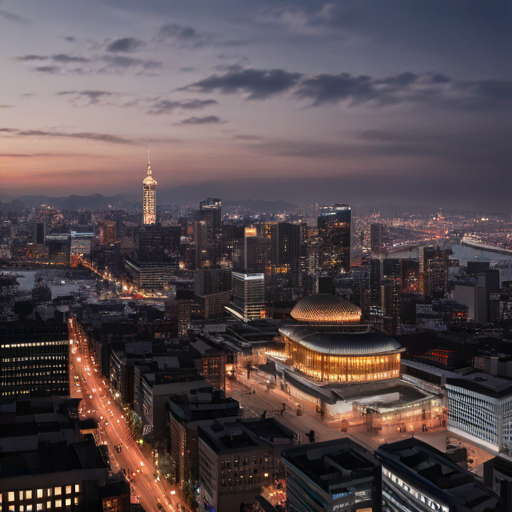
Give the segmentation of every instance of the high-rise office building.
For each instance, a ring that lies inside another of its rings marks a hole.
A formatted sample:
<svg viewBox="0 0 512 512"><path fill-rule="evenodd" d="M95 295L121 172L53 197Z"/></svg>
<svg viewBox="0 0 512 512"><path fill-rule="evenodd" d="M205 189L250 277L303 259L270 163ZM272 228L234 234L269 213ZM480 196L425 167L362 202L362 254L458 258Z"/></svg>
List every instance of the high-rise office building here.
<svg viewBox="0 0 512 512"><path fill-rule="evenodd" d="M149 151L148 149L148 158L147 175L143 182L143 225L156 224L156 191L157 183L155 179L153 178L150 164Z"/></svg>
<svg viewBox="0 0 512 512"><path fill-rule="evenodd" d="M261 229L254 227L245 228L244 245L244 263L243 268L245 272L252 273L265 273L270 264L271 246L271 239L261 234Z"/></svg>
<svg viewBox="0 0 512 512"><path fill-rule="evenodd" d="M99 223L100 241L101 245L106 245L117 242L116 230L117 232L116 226L116 222L112 220L104 220Z"/></svg>
<svg viewBox="0 0 512 512"><path fill-rule="evenodd" d="M209 198L199 203L199 217L200 221L204 221L205 234L204 235L204 240L201 245L205 252L206 260L213 262L220 260L222 248L222 203L220 199L216 198Z"/></svg>
<svg viewBox="0 0 512 512"><path fill-rule="evenodd" d="M292 266L297 266L300 259L301 240L300 225L283 222L271 225L272 249L272 264L279 266L289 265Z"/></svg>
<svg viewBox="0 0 512 512"><path fill-rule="evenodd" d="M143 226L138 231L138 262L160 262L164 261L164 247L163 228L158 224Z"/></svg>
<svg viewBox="0 0 512 512"><path fill-rule="evenodd" d="M232 290L231 289L232 285L231 271L223 269L201 269L196 273L195 286L195 293L200 296L204 296Z"/></svg>
<svg viewBox="0 0 512 512"><path fill-rule="evenodd" d="M69 349L68 332L66 326L52 324L48 325L43 322L10 322L0 324L0 397L7 398L23 395L35 397L56 396L64 396L69 395Z"/></svg>
<svg viewBox="0 0 512 512"><path fill-rule="evenodd" d="M420 292L424 293L426 297L442 297L447 292L448 286L448 275L449 257L452 253L451 249L445 249L430 247L425 247L420 253Z"/></svg>
<svg viewBox="0 0 512 512"><path fill-rule="evenodd" d="M379 255L382 253L383 235L383 225L379 223L373 223L370 227L370 243L371 251L373 255Z"/></svg>
<svg viewBox="0 0 512 512"><path fill-rule="evenodd" d="M45 240L47 232L47 226L46 222L36 222L34 225L34 243L41 245L45 243Z"/></svg>
<svg viewBox="0 0 512 512"><path fill-rule="evenodd" d="M264 281L264 273L255 273L249 274L233 272L232 277L233 301L226 310L235 317L245 322L258 319L265 316L265 307L264 296L265 290Z"/></svg>
<svg viewBox="0 0 512 512"><path fill-rule="evenodd" d="M350 272L351 241L351 207L344 204L334 204L329 206L321 207L319 212L318 221L319 251L319 263L321 270L336 273L346 273Z"/></svg>

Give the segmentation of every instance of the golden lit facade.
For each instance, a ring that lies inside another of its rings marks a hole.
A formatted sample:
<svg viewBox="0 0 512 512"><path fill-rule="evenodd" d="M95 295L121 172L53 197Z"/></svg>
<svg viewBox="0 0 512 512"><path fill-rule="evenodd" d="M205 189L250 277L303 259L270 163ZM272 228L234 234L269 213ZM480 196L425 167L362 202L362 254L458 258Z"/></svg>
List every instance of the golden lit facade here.
<svg viewBox="0 0 512 512"><path fill-rule="evenodd" d="M147 175L143 182L143 225L156 224L156 193L157 181L153 178L149 158L149 151L148 154L148 158Z"/></svg>
<svg viewBox="0 0 512 512"><path fill-rule="evenodd" d="M361 310L356 306L338 297L331 295L318 294L309 296L298 303L291 314L293 318L304 323L281 327L280 332L284 340L289 364L307 376L324 383L359 383L380 381L400 377L400 361L403 348L397 341L384 333L372 330L367 326L360 324Z"/></svg>
<svg viewBox="0 0 512 512"><path fill-rule="evenodd" d="M359 382L370 382L400 377L400 353L369 356L335 356L319 352L306 347L285 336L286 350L287 355L291 360L293 366L306 375L322 382L352 383Z"/></svg>

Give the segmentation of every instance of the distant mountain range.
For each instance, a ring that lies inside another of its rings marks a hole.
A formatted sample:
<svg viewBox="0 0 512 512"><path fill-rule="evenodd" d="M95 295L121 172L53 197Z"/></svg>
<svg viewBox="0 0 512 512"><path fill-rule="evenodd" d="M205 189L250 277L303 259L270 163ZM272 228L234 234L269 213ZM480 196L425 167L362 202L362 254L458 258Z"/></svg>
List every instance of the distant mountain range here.
<svg viewBox="0 0 512 512"><path fill-rule="evenodd" d="M121 195L107 197L100 194L95 194L88 196L72 195L68 197L53 197L42 195L27 195L21 196L8 203L0 203L0 212L21 211L22 207L34 208L44 204L62 210L68 210L87 209L91 210L104 209L111 207L115 208L130 209L140 208L142 204L140 200L128 199ZM273 214L282 211L294 211L297 206L282 200L269 201L249 199L245 200L228 200L222 202L225 210L237 208L246 212ZM176 193L176 189L169 191L161 191L157 194L158 200L158 208L160 209L166 205L176 204L187 205L198 205L199 201L211 197L222 197L222 194L207 193L208 191L196 190L192 192L185 193L184 187L177 187L181 190Z"/></svg>
<svg viewBox="0 0 512 512"><path fill-rule="evenodd" d="M135 201L126 199L122 196L118 195L111 197L106 197L100 194L93 194L95 195L85 196L72 195L68 197L52 197L41 195L27 195L16 198L26 206L30 208L39 206L43 204L62 210L66 209L70 210L85 209L98 209L107 208L110 206L120 208L135 208L140 205Z"/></svg>

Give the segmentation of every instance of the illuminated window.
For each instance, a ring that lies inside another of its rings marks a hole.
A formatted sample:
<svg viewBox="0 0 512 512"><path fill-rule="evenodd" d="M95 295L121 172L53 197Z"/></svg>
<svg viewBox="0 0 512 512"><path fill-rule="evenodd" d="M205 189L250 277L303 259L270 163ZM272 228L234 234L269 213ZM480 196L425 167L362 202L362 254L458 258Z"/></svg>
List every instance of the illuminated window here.
<svg viewBox="0 0 512 512"><path fill-rule="evenodd" d="M78 505L79 498L77 497L75 497L74 500L74 504L77 505Z"/></svg>
<svg viewBox="0 0 512 512"><path fill-rule="evenodd" d="M28 511L26 512L31 512L33 508L32 505L27 505L26 510Z"/></svg>
<svg viewBox="0 0 512 512"><path fill-rule="evenodd" d="M28 500L32 499L32 490L27 490L26 493L26 498L24 498Z"/></svg>
<svg viewBox="0 0 512 512"><path fill-rule="evenodd" d="M13 505L9 506L9 512L15 512L15 507L16 506Z"/></svg>
<svg viewBox="0 0 512 512"><path fill-rule="evenodd" d="M43 510L43 505L42 503L38 503L36 507L36 510Z"/></svg>
<svg viewBox="0 0 512 512"><path fill-rule="evenodd" d="M65 501L66 506L71 506L71 499L66 499L66 503Z"/></svg>
<svg viewBox="0 0 512 512"><path fill-rule="evenodd" d="M10 491L9 493L8 491L8 501L11 502L15 501L15 492Z"/></svg>
<svg viewBox="0 0 512 512"><path fill-rule="evenodd" d="M37 489L37 498L42 498L43 496L43 489Z"/></svg>
<svg viewBox="0 0 512 512"><path fill-rule="evenodd" d="M24 499L24 491L19 491L19 499L22 500Z"/></svg>
<svg viewBox="0 0 512 512"><path fill-rule="evenodd" d="M70 494L72 491L72 486L70 485L68 486L66 486L66 494Z"/></svg>
<svg viewBox="0 0 512 512"><path fill-rule="evenodd" d="M53 496L52 495L52 488L48 488L47 491L48 498L49 497Z"/></svg>
<svg viewBox="0 0 512 512"><path fill-rule="evenodd" d="M47 501L47 509L51 509L52 503L51 501Z"/></svg>
<svg viewBox="0 0 512 512"><path fill-rule="evenodd" d="M79 484L75 484L75 493L81 492L80 491L80 486Z"/></svg>
<svg viewBox="0 0 512 512"><path fill-rule="evenodd" d="M60 487L55 487L54 493L55 491L55 496L58 496L62 494L62 488Z"/></svg>
<svg viewBox="0 0 512 512"><path fill-rule="evenodd" d="M24 506L22 505L19 506L19 511L22 512L24 512Z"/></svg>
<svg viewBox="0 0 512 512"><path fill-rule="evenodd" d="M57 508L61 508L62 506L62 500L56 500L55 503L55 507Z"/></svg>

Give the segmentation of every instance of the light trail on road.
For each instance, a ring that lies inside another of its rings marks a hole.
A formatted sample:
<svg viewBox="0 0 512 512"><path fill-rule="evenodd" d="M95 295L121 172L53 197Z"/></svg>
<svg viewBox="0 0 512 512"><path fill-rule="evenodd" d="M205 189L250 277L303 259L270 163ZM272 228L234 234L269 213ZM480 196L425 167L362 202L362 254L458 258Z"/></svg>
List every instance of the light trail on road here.
<svg viewBox="0 0 512 512"><path fill-rule="evenodd" d="M85 341L76 339L78 333L74 333L69 337L75 340L70 351L70 367L71 377L70 382L75 382L74 375L78 375L83 397L83 405L88 417L94 416L98 421L101 436L106 442L110 456L119 468L125 469L129 475L129 481L141 504L147 512L158 512L160 503L163 510L175 512L186 509L176 495L171 495L171 491L175 491L166 481L155 479L156 470L152 462L146 459L133 439L122 413L109 395L108 386L104 384L94 367L87 350L84 350ZM116 449L120 444L122 448L119 453Z"/></svg>

